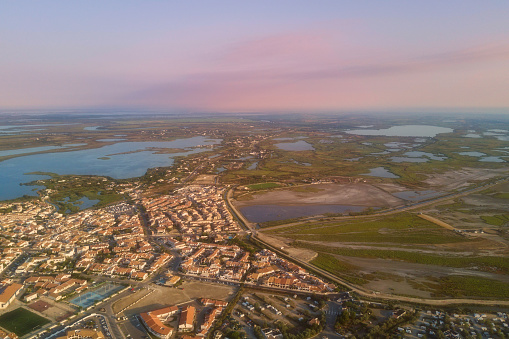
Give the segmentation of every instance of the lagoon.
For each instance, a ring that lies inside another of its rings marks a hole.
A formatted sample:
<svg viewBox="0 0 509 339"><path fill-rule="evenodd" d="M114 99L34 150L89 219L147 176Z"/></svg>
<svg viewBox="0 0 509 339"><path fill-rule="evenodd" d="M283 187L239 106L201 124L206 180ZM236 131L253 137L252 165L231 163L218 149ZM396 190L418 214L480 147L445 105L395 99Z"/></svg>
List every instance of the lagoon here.
<svg viewBox="0 0 509 339"><path fill-rule="evenodd" d="M305 151L314 150L314 148L312 145L305 141L300 140L300 141L295 142L291 143L280 143L276 144L276 147L283 150L290 151Z"/></svg>
<svg viewBox="0 0 509 339"><path fill-rule="evenodd" d="M200 145L212 145L220 143L221 139L208 139L202 136L161 142L122 142L98 148L65 152L37 154L18 157L0 162L0 200L13 199L25 195L36 195L33 191L34 187L24 186L19 184L41 179L41 176L33 175L24 175L24 173L37 172L48 172L60 174L91 175L109 176L116 179L122 179L142 176L148 168L172 166L175 157L201 152L209 149L195 148ZM156 154L157 150L163 148L183 148L188 151L178 153L166 154ZM110 156L111 160L100 160L105 158Z"/></svg>
<svg viewBox="0 0 509 339"><path fill-rule="evenodd" d="M399 177L383 167L378 167L376 168L371 168L369 173L360 174L363 175L372 176L386 178L399 178Z"/></svg>

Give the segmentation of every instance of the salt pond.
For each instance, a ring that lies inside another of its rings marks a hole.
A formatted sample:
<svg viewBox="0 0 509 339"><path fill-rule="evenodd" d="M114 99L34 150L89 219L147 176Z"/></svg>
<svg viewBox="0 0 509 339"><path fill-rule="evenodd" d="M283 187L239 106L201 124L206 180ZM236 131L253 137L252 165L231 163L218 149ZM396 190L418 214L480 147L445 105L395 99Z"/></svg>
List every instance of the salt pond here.
<svg viewBox="0 0 509 339"><path fill-rule="evenodd" d="M395 136L402 137L434 137L438 134L445 133L449 133L453 132L453 129L444 127L425 125L404 125L400 126L393 126L389 128L385 129L372 130L366 129L344 131L350 134L364 135L368 136L369 135Z"/></svg>
<svg viewBox="0 0 509 339"><path fill-rule="evenodd" d="M423 191L405 191L401 192L393 193L393 195L399 198L409 201L421 201L430 199L438 196L442 194L441 193L431 190L425 190Z"/></svg>
<svg viewBox="0 0 509 339"><path fill-rule="evenodd" d="M314 148L312 145L305 141L300 140L292 143L280 143L276 144L276 147L283 150L290 151L303 151L314 150Z"/></svg>
<svg viewBox="0 0 509 339"><path fill-rule="evenodd" d="M496 156L487 156L487 154L480 152L470 151L468 152L459 152L458 154L466 156L477 157L478 157L480 162L495 162L499 163L502 162L506 162L505 160L500 157Z"/></svg>
<svg viewBox="0 0 509 339"><path fill-rule="evenodd" d="M399 178L399 177L383 167L378 167L376 168L370 169L370 171L371 172L362 174L363 175L379 177L386 178Z"/></svg>
<svg viewBox="0 0 509 339"><path fill-rule="evenodd" d="M433 160L442 161L447 159L447 157L443 156L438 156L431 153L419 151L411 151L403 154L404 157L393 157L392 156L391 161L396 162L426 162L430 159Z"/></svg>
<svg viewBox="0 0 509 339"><path fill-rule="evenodd" d="M241 212L249 221L257 223L270 221L290 219L309 216L318 215L329 213L340 213L342 214L350 212L360 212L366 209L366 207L360 206L334 205L253 205L249 206L240 207Z"/></svg>
<svg viewBox="0 0 509 339"><path fill-rule="evenodd" d="M254 170L256 169L258 165L258 161L255 162L251 164L246 168L249 170Z"/></svg>

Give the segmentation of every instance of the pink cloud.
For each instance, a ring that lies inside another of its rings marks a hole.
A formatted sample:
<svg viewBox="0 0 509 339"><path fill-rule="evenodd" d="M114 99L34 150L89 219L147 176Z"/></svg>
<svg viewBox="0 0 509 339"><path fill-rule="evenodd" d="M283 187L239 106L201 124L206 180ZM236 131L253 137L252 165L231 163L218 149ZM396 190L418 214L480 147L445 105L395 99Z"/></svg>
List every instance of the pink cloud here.
<svg viewBox="0 0 509 339"><path fill-rule="evenodd" d="M433 82L452 83L474 69L485 69L495 62L503 62L506 66L509 59L509 44L493 44L386 62L378 62L375 55L371 63L355 64L345 64L337 63L324 65L320 63L304 63L298 67L289 67L279 61L285 59L285 53L295 53L299 50L306 51L305 44L300 44L298 36L295 35L268 39L255 43L246 44L226 54L224 60L246 60L247 55L256 60L264 57L277 61L264 68L253 68L249 67L219 71L202 72L185 75L171 82L154 86L133 94L129 99L136 103L199 109L233 110L242 108L253 109L282 109L286 107L326 107L367 106L392 102L407 102L402 94L400 99L394 92L407 93L406 97L418 102L420 92L431 98L439 96L446 103L448 93L462 94L457 90L443 88L440 93L435 93ZM288 48L269 48L278 45L277 41L284 41ZM426 84L418 85L422 79L426 79ZM476 89L484 83L478 82ZM487 82L489 77L485 77L483 82ZM467 85L463 82L458 88Z"/></svg>

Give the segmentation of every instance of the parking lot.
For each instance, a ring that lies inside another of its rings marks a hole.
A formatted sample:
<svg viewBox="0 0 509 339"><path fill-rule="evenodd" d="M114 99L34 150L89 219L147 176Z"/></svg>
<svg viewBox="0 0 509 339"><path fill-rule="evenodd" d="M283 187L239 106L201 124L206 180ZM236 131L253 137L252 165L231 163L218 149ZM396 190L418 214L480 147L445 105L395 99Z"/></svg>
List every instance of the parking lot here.
<svg viewBox="0 0 509 339"><path fill-rule="evenodd" d="M234 308L232 315L235 320L238 321L242 328L250 337L254 337L253 329L255 325L265 328L277 328L276 323L282 323L291 328L300 328L306 326L309 320L320 317L321 312L319 308L318 302L310 297L295 296L291 294L276 294L256 291L245 293ZM337 309L331 310L331 314L339 311L338 307Z"/></svg>

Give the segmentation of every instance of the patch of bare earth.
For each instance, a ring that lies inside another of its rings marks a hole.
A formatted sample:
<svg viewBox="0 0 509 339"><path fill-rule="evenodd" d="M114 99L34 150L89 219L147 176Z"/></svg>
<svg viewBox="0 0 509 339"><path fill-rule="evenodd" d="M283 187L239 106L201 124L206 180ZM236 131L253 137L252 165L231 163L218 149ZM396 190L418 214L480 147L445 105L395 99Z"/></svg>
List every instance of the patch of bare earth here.
<svg viewBox="0 0 509 339"><path fill-rule="evenodd" d="M302 260L308 262L313 259L317 256L316 252L308 249L302 248L291 247L291 243L293 240L275 236L269 236L265 234L259 232L258 237L263 241L275 247L286 251L291 256L297 259Z"/></svg>
<svg viewBox="0 0 509 339"><path fill-rule="evenodd" d="M433 188L442 190L443 191L451 191L467 187L471 184L478 182L485 181L501 175L507 174L509 170L505 169L489 169L467 168L461 168L463 169L449 171L442 173L428 175L428 178L423 182Z"/></svg>
<svg viewBox="0 0 509 339"><path fill-rule="evenodd" d="M77 308L74 307L69 304L61 302L57 302L49 298L43 296L40 300L49 306L41 313L44 315L54 320L59 321L64 319L70 316L75 313Z"/></svg>
<svg viewBox="0 0 509 339"><path fill-rule="evenodd" d="M208 175L202 174L204 175L198 175L196 178L193 182L194 184L209 185L214 185L216 180L216 175Z"/></svg>
<svg viewBox="0 0 509 339"><path fill-rule="evenodd" d="M241 200L237 201L237 206L260 205L269 203L276 205L308 205L327 204L379 207L390 207L402 205L403 201L384 190L373 185L361 183L354 183L350 184L322 184L312 185L318 189L314 192L301 192L288 189L277 190L256 194L254 194L250 200Z"/></svg>
<svg viewBox="0 0 509 339"><path fill-rule="evenodd" d="M198 298L207 298L223 300L229 300L234 292L235 288L229 285L188 280L184 279L184 283L178 288L174 288L154 285L150 287L155 291L125 311L124 314L128 315L140 313L168 306L178 305L192 301Z"/></svg>
<svg viewBox="0 0 509 339"><path fill-rule="evenodd" d="M431 292L421 290L413 287L407 280L396 281L392 280L383 279L371 281L363 286L374 291L386 294L393 294L410 296L426 298L431 298Z"/></svg>

